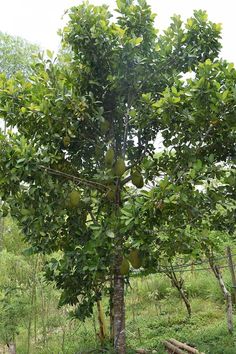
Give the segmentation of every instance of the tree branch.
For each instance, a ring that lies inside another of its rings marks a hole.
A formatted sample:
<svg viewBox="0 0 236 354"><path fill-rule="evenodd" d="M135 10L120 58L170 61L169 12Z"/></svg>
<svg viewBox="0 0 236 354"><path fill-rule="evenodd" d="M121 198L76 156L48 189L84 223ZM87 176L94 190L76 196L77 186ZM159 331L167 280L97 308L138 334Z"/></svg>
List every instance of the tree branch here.
<svg viewBox="0 0 236 354"><path fill-rule="evenodd" d="M41 164L40 168L52 175L60 176L74 181L78 183L79 184L81 184L98 189L106 190L109 189L108 187L98 182L91 181L66 173L53 169L49 167L46 167L42 165Z"/></svg>

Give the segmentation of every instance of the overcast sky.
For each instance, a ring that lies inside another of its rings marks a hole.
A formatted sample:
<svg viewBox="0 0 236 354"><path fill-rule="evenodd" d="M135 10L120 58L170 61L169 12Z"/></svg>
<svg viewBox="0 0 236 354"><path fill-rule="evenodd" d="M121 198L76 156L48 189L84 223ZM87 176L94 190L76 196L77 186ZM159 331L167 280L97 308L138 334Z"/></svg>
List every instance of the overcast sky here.
<svg viewBox="0 0 236 354"><path fill-rule="evenodd" d="M32 42L38 43L43 48L54 50L58 49L59 39L57 35L57 30L63 26L62 17L64 11L70 7L81 3L83 1L77 0L0 0L0 31L7 32L10 34L22 36ZM149 0L148 2L152 7L154 12L157 13L157 27L162 30L170 24L170 17L174 14L180 14L185 19L191 16L194 9L200 9L207 10L209 17L213 22L222 23L223 27L223 40L222 38L223 47L222 56L229 61L236 63L236 42L235 38L236 28L236 22L235 15L236 5L234 0ZM115 0L91 0L90 3L99 4L105 3L109 5L111 9L115 8Z"/></svg>

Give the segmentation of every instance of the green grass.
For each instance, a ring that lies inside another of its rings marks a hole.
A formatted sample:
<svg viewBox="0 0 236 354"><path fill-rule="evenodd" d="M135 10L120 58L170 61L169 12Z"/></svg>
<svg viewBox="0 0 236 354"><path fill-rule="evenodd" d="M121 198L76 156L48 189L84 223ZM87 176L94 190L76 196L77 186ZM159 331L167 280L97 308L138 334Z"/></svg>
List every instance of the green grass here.
<svg viewBox="0 0 236 354"><path fill-rule="evenodd" d="M146 281L134 279L133 284L133 291L128 293L127 300L127 315L128 343L132 348L142 347L150 350L155 349L160 354L165 352L162 346L163 340L173 337L174 338L192 344L205 353L215 354L226 353L236 353L236 336L230 336L227 331L226 325L224 303L222 295L214 278L209 272L188 274L186 278L186 285L190 298L193 314L190 320L186 315L186 310L178 295L177 291L172 288L168 280L160 276L150 276ZM227 273L225 276L228 282L229 276Z"/></svg>
<svg viewBox="0 0 236 354"><path fill-rule="evenodd" d="M126 353L135 353L135 349L142 348L156 350L158 354L165 353L162 342L166 339L172 338L192 344L206 354L236 354L236 335L230 336L227 331L225 315L225 307L222 295L214 278L210 272L197 272L193 274L189 272L185 276L186 288L189 294L193 313L190 319L176 289L172 287L170 282L165 276L157 275L149 276L143 279L135 278L131 280L131 288L126 288L126 318L127 344L130 349ZM97 337L98 325L95 311L94 318L88 319L85 323L65 321L66 329L64 340L64 353L62 343L63 333L61 328L56 326L47 334L46 344L39 338L36 344L32 345L31 354L69 354L82 353L97 348L99 354L99 342ZM26 332L22 331L18 337L18 354L26 354ZM231 280L227 272L224 276L227 283ZM106 298L103 302L106 310ZM112 349L108 349L108 353L112 354Z"/></svg>

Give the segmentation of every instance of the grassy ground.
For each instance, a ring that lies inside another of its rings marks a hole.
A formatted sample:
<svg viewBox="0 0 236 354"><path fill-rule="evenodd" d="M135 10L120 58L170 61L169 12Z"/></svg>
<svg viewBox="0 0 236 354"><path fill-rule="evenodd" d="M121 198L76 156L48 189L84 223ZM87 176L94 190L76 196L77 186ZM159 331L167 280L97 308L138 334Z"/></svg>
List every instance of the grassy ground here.
<svg viewBox="0 0 236 354"><path fill-rule="evenodd" d="M190 320L187 317L185 308L179 297L177 292L164 277L154 276L148 277L144 282L137 279L133 281L133 291L129 291L127 298L127 319L128 341L131 347L137 348L137 346L151 350L154 349L160 354L165 352L162 346L163 339L174 338L194 345L200 350L206 353L216 354L225 353L236 353L236 336L232 338L227 332L226 325L224 307L222 296L214 279L210 273L199 274L189 274L186 278L186 287L190 296L193 314ZM229 277L226 273L226 281Z"/></svg>
<svg viewBox="0 0 236 354"><path fill-rule="evenodd" d="M157 275L149 276L143 279L136 278L131 281L131 285L126 291L127 342L130 349L127 353L135 353L134 349L145 348L160 354L165 353L162 343L164 339L173 338L194 345L202 352L212 354L236 354L236 335L232 336L228 335L226 326L224 302L217 283L210 272L190 272L185 275L186 288L189 294L193 313L191 319L187 318L187 312L177 292L171 285L169 281L165 276ZM81 353L97 348L99 353L99 344L96 335L98 328L96 313L93 318L88 320L84 323L67 322L64 328L55 326L48 334L46 344L39 340L31 349L32 354L58 354L64 353L68 354ZM26 341L23 332L18 338L18 353L25 354ZM227 284L231 283L229 275L225 272L224 276ZM103 306L106 310L106 299ZM108 354L113 352L108 349Z"/></svg>

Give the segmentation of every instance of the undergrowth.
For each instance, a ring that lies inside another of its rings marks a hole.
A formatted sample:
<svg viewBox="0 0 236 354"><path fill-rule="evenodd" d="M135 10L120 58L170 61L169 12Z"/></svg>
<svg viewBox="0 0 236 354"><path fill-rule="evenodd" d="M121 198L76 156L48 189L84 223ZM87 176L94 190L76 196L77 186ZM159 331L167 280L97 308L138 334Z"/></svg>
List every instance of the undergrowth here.
<svg viewBox="0 0 236 354"><path fill-rule="evenodd" d="M189 343L206 354L236 354L236 335L230 336L227 332L224 301L216 281L211 273L205 272L186 273L185 280L185 285L192 307L192 317L188 319L186 310L176 289L172 287L171 283L168 278L163 275L152 275L142 279L138 278L131 279L131 284L126 290L126 319L127 343L128 347L127 354L134 353L136 348L143 348L159 354L166 353L163 347L163 340L172 338ZM64 328L55 319L49 319L52 330L47 333L46 341L38 337L36 343L32 345L31 350L32 354L68 354L83 353L98 349L93 353L101 353L98 335L98 324L96 310L94 316L83 323L78 321L65 320ZM21 330L17 338L17 348L19 354L26 354L26 330ZM229 273L225 272L224 277L228 286L230 282ZM107 299L103 299L103 304L105 312L107 308ZM107 344L105 352L112 354L112 350ZM109 328L108 317L107 319L107 328Z"/></svg>

